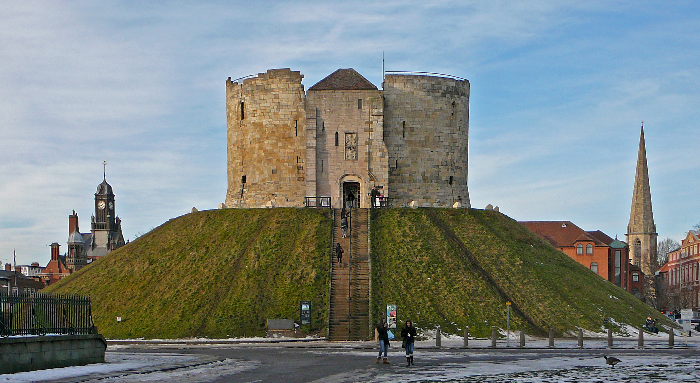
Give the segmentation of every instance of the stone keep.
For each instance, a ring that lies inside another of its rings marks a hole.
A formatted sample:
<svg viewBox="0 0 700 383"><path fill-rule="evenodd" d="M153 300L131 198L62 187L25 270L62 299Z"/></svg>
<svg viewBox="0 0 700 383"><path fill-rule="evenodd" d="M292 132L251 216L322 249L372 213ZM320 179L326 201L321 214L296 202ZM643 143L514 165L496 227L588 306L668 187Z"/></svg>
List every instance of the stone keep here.
<svg viewBox="0 0 700 383"><path fill-rule="evenodd" d="M287 69L276 69L243 79L226 82L228 177L225 207L304 207L305 197L330 197L332 207L369 207L372 187L381 187L382 194L390 200L390 206L452 207L458 202L458 206L470 207L467 180L468 165L469 81L439 76L389 74L385 78L383 91L352 69L340 69L304 91L301 73Z"/></svg>

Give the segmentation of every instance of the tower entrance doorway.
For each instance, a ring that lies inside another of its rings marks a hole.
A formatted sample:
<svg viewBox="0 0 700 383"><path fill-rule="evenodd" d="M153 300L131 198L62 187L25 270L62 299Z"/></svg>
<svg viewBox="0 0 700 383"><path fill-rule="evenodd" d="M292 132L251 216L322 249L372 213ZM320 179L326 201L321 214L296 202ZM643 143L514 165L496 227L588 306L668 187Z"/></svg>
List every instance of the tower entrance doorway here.
<svg viewBox="0 0 700 383"><path fill-rule="evenodd" d="M351 208L360 208L360 183L356 182L343 182L342 194L343 202L343 207L350 209Z"/></svg>

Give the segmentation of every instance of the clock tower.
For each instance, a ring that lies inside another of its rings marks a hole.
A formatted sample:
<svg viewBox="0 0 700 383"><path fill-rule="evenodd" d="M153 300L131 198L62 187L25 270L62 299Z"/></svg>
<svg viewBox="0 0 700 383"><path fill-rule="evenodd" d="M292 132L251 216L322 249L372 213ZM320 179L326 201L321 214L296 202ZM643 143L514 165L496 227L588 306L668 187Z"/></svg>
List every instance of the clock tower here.
<svg viewBox="0 0 700 383"><path fill-rule="evenodd" d="M97 186L97 190L95 194L95 212L92 217L91 228L92 233L89 248L87 249L88 257L94 259L103 256L125 244L121 228L121 219L115 215L115 197L112 187L106 182L106 171L104 172L102 183Z"/></svg>

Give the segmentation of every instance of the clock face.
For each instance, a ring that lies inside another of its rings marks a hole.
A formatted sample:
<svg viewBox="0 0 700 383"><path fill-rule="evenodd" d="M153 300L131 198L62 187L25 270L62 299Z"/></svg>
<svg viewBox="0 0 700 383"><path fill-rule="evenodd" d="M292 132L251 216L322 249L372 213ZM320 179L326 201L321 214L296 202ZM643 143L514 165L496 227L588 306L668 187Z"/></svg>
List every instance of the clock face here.
<svg viewBox="0 0 700 383"><path fill-rule="evenodd" d="M98 208L102 210L103 209L104 209L106 205L104 201L99 201L98 204Z"/></svg>

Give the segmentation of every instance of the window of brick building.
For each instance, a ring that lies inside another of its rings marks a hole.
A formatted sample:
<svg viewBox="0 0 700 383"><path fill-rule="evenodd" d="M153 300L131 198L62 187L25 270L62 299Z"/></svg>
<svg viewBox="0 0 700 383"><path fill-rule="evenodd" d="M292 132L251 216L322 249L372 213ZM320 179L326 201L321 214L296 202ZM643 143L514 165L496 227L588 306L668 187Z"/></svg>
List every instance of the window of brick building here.
<svg viewBox="0 0 700 383"><path fill-rule="evenodd" d="M589 255L593 254L593 245L591 244L587 244L586 247L586 254L590 254Z"/></svg>
<svg viewBox="0 0 700 383"><path fill-rule="evenodd" d="M639 282L639 274L637 273L633 273L632 276L632 281L635 282Z"/></svg>
<svg viewBox="0 0 700 383"><path fill-rule="evenodd" d="M576 254L578 255L582 255L583 253L583 245L581 244L577 244L576 249Z"/></svg>
<svg viewBox="0 0 700 383"><path fill-rule="evenodd" d="M357 160L357 133L345 133L345 160Z"/></svg>
<svg viewBox="0 0 700 383"><path fill-rule="evenodd" d="M596 262L592 262L590 265L590 270L597 274L598 272L598 264Z"/></svg>

